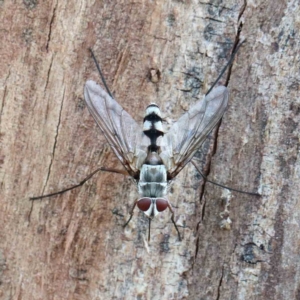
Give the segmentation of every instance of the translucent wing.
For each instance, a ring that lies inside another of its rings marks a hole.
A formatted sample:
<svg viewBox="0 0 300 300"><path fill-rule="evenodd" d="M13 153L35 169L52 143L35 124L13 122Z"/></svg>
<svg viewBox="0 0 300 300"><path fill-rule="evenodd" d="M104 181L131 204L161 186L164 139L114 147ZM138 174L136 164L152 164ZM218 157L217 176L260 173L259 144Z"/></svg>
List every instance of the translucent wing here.
<svg viewBox="0 0 300 300"><path fill-rule="evenodd" d="M191 160L195 153L200 147L209 133L216 125L223 115L227 105L229 93L227 88L223 86L219 86L211 91L204 99L197 102L183 115L179 119L163 137L160 142L161 151L160 155L167 169L169 178L174 178L190 160Z"/></svg>
<svg viewBox="0 0 300 300"><path fill-rule="evenodd" d="M130 175L136 177L147 155L147 147L149 144L149 140L138 125L126 111L97 84L93 81L90 80L86 82L84 90L84 96L89 110L102 131L111 147Z"/></svg>

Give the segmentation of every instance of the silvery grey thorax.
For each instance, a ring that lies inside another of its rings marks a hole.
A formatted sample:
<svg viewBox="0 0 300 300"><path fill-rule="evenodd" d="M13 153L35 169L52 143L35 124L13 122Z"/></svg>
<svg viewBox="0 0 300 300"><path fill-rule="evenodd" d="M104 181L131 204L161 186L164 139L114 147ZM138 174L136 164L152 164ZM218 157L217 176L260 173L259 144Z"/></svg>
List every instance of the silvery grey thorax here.
<svg viewBox="0 0 300 300"><path fill-rule="evenodd" d="M140 178L138 184L138 191L141 196L144 197L156 198L165 196L167 192L167 173L166 168L163 164L155 165L145 164L144 163L142 167L140 173ZM155 156L158 154L154 152L150 156Z"/></svg>

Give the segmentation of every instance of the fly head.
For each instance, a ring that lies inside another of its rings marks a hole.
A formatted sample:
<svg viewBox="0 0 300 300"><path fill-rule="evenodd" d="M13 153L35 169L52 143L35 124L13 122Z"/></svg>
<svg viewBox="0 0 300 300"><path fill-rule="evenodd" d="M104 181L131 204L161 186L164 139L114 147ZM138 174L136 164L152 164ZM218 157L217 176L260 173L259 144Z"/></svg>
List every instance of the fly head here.
<svg viewBox="0 0 300 300"><path fill-rule="evenodd" d="M143 197L138 200L137 203L138 208L145 213L147 217L151 218L151 219L158 215L159 213L165 210L169 207L169 202L167 199L161 198L157 198Z"/></svg>

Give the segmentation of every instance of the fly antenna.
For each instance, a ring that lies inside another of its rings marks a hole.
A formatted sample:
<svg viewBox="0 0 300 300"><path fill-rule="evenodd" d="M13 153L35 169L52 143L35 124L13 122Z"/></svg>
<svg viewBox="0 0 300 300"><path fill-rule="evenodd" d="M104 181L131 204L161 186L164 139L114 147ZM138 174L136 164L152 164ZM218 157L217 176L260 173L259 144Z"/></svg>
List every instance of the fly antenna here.
<svg viewBox="0 0 300 300"><path fill-rule="evenodd" d="M260 197L261 195L257 193L253 192L249 192L243 191L237 189L231 188L221 184L215 182L210 180L203 174L195 163L196 162L192 161L191 162L197 170L202 177L203 177L205 181L213 184L220 187L233 191L244 194L253 195L251 196L256 196Z"/></svg>
<svg viewBox="0 0 300 300"><path fill-rule="evenodd" d="M105 88L107 92L111 98L114 98L109 89L107 85L104 77L100 67L96 58L93 52L92 48L89 48L89 50L91 53L93 59L96 65L97 69L99 73L104 86L105 86Z"/></svg>
<svg viewBox="0 0 300 300"><path fill-rule="evenodd" d="M239 43L231 55L230 59L229 60L217 78L213 84L207 92L206 94L207 96L218 82L225 72L232 64L236 54L241 46L246 40L246 38Z"/></svg>

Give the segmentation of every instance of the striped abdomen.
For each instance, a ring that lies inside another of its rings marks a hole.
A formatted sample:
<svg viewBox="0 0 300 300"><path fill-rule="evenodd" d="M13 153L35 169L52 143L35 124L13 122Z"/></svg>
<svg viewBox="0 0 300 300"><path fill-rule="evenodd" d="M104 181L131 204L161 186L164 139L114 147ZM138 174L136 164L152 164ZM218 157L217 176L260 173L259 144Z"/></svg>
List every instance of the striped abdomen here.
<svg viewBox="0 0 300 300"><path fill-rule="evenodd" d="M143 131L149 138L150 140L149 152L157 152L158 148L157 143L157 138L164 135L161 114L159 107L155 104L150 104L146 109L144 120Z"/></svg>

